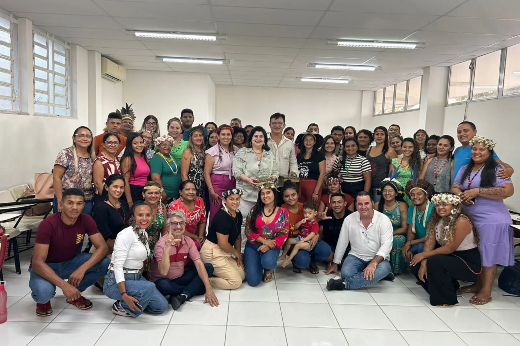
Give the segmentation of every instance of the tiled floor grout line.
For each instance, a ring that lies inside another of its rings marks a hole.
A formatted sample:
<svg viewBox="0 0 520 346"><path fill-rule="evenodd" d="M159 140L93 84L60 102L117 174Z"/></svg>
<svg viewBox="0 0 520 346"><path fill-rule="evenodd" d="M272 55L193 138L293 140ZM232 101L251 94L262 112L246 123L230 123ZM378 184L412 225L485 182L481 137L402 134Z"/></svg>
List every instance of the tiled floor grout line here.
<svg viewBox="0 0 520 346"><path fill-rule="evenodd" d="M283 313L281 307L280 297L279 296L276 276L275 272L273 272L274 280L273 280L275 285L278 302L281 316L282 324L282 326L284 333L286 344L287 346L289 345L287 337L286 328L284 321L284 318Z"/></svg>
<svg viewBox="0 0 520 346"><path fill-rule="evenodd" d="M228 326L229 316L231 301L231 291L228 291L228 311L226 317L226 322L224 334L224 342L223 346L227 345L226 344L227 338L227 334Z"/></svg>
<svg viewBox="0 0 520 346"><path fill-rule="evenodd" d="M97 344L103 335L110 326L112 321L114 320L112 319L110 323L108 323L106 327L99 337L94 344L94 346L97 345Z"/></svg>

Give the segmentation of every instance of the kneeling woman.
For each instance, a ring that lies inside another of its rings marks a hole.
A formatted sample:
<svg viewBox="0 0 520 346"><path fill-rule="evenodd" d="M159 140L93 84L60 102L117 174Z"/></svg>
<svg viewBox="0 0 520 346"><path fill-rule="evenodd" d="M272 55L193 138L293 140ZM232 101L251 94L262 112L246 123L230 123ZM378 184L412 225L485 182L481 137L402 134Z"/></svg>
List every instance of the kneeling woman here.
<svg viewBox="0 0 520 346"><path fill-rule="evenodd" d="M118 233L115 243L109 270L105 278L103 291L109 298L117 300L112 307L112 312L117 315L132 317L137 317L144 311L156 314L161 314L168 308L168 302L156 288L154 283L147 281L141 274L143 263L149 256L148 236L146 230L152 219L152 211L150 206L143 202L138 202L133 205L130 222L130 226Z"/></svg>
<svg viewBox="0 0 520 346"><path fill-rule="evenodd" d="M479 241L479 234L470 219L467 213L461 206L461 201L459 196L448 194L436 194L431 201L435 207L429 222L426 241L423 252L415 255L412 260L412 272L418 278L419 282L430 295L430 303L435 306L452 306L458 304L457 295L459 288L458 280L467 281L475 281L477 275L481 274L481 257L478 249Z"/></svg>
<svg viewBox="0 0 520 346"><path fill-rule="evenodd" d="M232 188L225 191L222 195L222 208L217 212L209 229L207 239L202 247L200 255L204 263L211 263L214 269L213 275L210 279L211 287L218 289L235 289L239 288L245 278L245 274L241 251L241 227L243 219L241 212L238 208L241 202L240 199L243 192L239 189Z"/></svg>
<svg viewBox="0 0 520 346"><path fill-rule="evenodd" d="M248 240L245 246L244 255L244 259L246 270L246 280L250 286L255 286L259 285L261 281L268 282L273 281L273 271L277 264L277 260L282 246L287 238L289 229L289 218L287 210L277 206L276 196L278 195L275 185L262 185L260 188L256 204L251 210L246 218L245 231L245 235Z"/></svg>

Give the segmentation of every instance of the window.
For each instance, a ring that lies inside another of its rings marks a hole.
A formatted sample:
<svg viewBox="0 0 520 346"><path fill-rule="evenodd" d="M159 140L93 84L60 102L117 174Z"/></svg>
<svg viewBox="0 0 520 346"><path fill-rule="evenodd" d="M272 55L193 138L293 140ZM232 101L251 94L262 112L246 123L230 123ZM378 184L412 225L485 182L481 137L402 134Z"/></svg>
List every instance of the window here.
<svg viewBox="0 0 520 346"><path fill-rule="evenodd" d="M379 115L383 113L383 90L385 89L381 89L376 92L375 113L375 115Z"/></svg>
<svg viewBox="0 0 520 346"><path fill-rule="evenodd" d="M420 105L421 87L422 77L420 76L415 78L414 78L409 81L408 92L407 106L407 110L414 110L419 109Z"/></svg>
<svg viewBox="0 0 520 346"><path fill-rule="evenodd" d="M506 96L520 94L520 45L516 45L508 48L507 53L505 69L503 95Z"/></svg>
<svg viewBox="0 0 520 346"><path fill-rule="evenodd" d="M385 114L393 112L393 108L394 94L395 85L392 85L385 88L384 107L384 112Z"/></svg>
<svg viewBox="0 0 520 346"><path fill-rule="evenodd" d="M70 98L69 75L70 48L66 43L58 40L42 32L34 31L33 36L34 68L34 93L35 113L39 114L63 116L70 116Z"/></svg>
<svg viewBox="0 0 520 346"><path fill-rule="evenodd" d="M468 99L470 78L470 70L469 68L471 61L468 61L451 66L450 71L450 75L448 97L448 104L463 102Z"/></svg>
<svg viewBox="0 0 520 346"><path fill-rule="evenodd" d="M500 64L501 54L501 50L476 58L475 76L473 86L473 94L472 99L496 98L498 94L498 87Z"/></svg>
<svg viewBox="0 0 520 346"><path fill-rule="evenodd" d="M17 26L14 20L0 14L0 111L8 112L19 111L19 101L17 98L18 92L17 67L16 60L17 46L16 42Z"/></svg>
<svg viewBox="0 0 520 346"><path fill-rule="evenodd" d="M405 106L406 92L407 81L399 82L396 86L394 112L401 112L405 110Z"/></svg>

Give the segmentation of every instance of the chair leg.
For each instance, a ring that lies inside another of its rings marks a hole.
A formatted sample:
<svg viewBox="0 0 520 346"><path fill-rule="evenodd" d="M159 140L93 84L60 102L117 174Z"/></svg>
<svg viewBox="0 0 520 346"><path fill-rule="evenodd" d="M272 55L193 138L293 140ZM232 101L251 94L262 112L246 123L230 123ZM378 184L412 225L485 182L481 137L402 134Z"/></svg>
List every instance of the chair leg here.
<svg viewBox="0 0 520 346"><path fill-rule="evenodd" d="M3 281L4 280L3 276L3 272L1 268L0 269L0 281Z"/></svg>
<svg viewBox="0 0 520 346"><path fill-rule="evenodd" d="M15 237L11 240L13 243L13 248L15 264L16 273L21 274L21 270L19 254L18 247L17 238Z"/></svg>
<svg viewBox="0 0 520 346"><path fill-rule="evenodd" d="M8 241L8 246L7 253L6 257L10 257L11 253L12 244L11 241Z"/></svg>
<svg viewBox="0 0 520 346"><path fill-rule="evenodd" d="M29 229L26 233L26 246L29 245L31 238L32 228L30 231Z"/></svg>

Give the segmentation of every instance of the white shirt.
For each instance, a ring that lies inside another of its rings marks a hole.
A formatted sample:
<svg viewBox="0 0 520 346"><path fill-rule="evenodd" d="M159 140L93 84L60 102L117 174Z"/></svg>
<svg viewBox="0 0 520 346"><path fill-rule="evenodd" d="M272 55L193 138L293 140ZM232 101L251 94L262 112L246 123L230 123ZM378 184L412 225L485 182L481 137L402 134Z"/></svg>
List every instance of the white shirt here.
<svg viewBox="0 0 520 346"><path fill-rule="evenodd" d="M123 268L130 269L141 269L143 266L143 262L148 256L150 252L148 244L144 245L138 238L137 234L133 231L133 227L127 227L118 233L115 241L111 263L117 283L125 281ZM148 237L146 230L140 228L140 233L144 233L147 239Z"/></svg>
<svg viewBox="0 0 520 346"><path fill-rule="evenodd" d="M393 228L390 219L386 216L378 211L374 210L374 214L371 222L366 229L360 219L359 212L353 213L346 217L343 223L336 248L334 259L334 263L340 264L350 241L351 247L350 254L364 261L371 261L376 256L380 256L388 260L392 248L393 238Z"/></svg>
<svg viewBox="0 0 520 346"><path fill-rule="evenodd" d="M269 134L268 145L278 161L279 172L279 176L285 178L289 177L289 172L294 172L298 176L299 174L298 169L298 165L296 160L296 156L293 142L282 135L282 138L277 146L276 142L272 138Z"/></svg>

